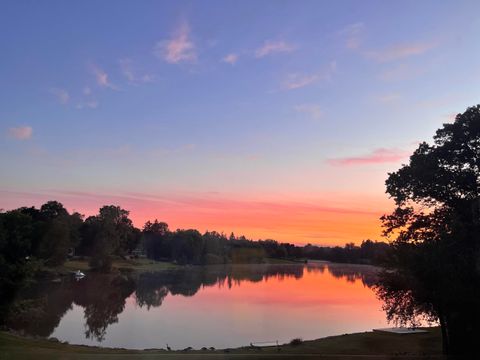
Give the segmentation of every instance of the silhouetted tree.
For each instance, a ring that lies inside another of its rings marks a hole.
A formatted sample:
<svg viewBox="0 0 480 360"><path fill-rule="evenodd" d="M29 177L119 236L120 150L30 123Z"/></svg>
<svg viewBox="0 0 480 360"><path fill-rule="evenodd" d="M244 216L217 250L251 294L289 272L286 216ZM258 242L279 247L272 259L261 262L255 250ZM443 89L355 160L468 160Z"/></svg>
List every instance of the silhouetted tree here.
<svg viewBox="0 0 480 360"><path fill-rule="evenodd" d="M165 259L169 259L171 256L171 249L170 238L171 232L169 231L168 224L164 222L159 222L156 218L153 223L149 221L146 222L142 231L142 239L144 247L147 257L157 260Z"/></svg>
<svg viewBox="0 0 480 360"><path fill-rule="evenodd" d="M389 260L389 269L383 273L377 294L384 300L388 317L401 323L415 323L415 318L439 319L442 329L444 352L451 354L466 354L471 355L480 353L477 342L480 335L480 222L480 106L475 106L458 115L453 124L445 124L435 133L433 146L422 142L411 157L409 163L396 172L390 174L386 182L387 192L395 201L397 207L393 213L382 218L386 235L394 236L392 255Z"/></svg>
<svg viewBox="0 0 480 360"><path fill-rule="evenodd" d="M94 239L92 246L92 256L89 264L94 268L103 271L109 271L112 263L112 255L124 255L132 251L137 245L140 238L140 232L134 228L132 221L128 218L129 212L117 206L109 205L111 206L103 206L99 211L99 215L88 219L90 236Z"/></svg>

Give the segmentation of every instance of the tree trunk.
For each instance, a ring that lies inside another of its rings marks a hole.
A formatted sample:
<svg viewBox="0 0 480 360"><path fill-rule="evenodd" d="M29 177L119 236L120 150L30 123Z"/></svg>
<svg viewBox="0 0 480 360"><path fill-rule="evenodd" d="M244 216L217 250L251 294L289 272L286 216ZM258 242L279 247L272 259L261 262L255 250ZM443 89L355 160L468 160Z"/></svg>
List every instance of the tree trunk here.
<svg viewBox="0 0 480 360"><path fill-rule="evenodd" d="M441 329L442 339L442 353L446 355L447 354L449 353L449 342L448 331L447 327L446 320L443 314L440 314L439 317Z"/></svg>
<svg viewBox="0 0 480 360"><path fill-rule="evenodd" d="M444 343L443 348L448 355L470 355L468 356L480 355L480 348L479 344L480 334L480 317L477 309L467 306L464 310L450 313L446 318L445 324L442 328L442 335ZM480 357L471 357L475 359Z"/></svg>

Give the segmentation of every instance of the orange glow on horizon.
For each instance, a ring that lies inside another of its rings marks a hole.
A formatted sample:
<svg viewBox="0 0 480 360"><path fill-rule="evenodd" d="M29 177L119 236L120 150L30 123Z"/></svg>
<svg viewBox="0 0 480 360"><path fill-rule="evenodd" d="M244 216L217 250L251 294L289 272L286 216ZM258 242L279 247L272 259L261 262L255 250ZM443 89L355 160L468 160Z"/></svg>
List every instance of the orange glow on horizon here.
<svg viewBox="0 0 480 360"><path fill-rule="evenodd" d="M214 194L160 195L138 194L114 195L100 195L93 193L70 192L41 194L3 192L4 208L9 209L21 206L40 206L47 201L55 199L61 202L71 211L77 211L87 216L97 214L100 206L108 204L118 205L130 211L130 217L138 228L142 228L145 222L157 219L168 223L171 230L182 229L196 229L203 233L208 230L222 232L228 236L231 232L238 236L243 235L250 239L274 239L280 242L288 242L296 244L343 245L350 242L357 244L366 239L381 240L381 229L380 216L390 211L392 205L386 198L357 194L327 194L313 199L304 195L274 196L259 195L247 197L233 196L226 197Z"/></svg>

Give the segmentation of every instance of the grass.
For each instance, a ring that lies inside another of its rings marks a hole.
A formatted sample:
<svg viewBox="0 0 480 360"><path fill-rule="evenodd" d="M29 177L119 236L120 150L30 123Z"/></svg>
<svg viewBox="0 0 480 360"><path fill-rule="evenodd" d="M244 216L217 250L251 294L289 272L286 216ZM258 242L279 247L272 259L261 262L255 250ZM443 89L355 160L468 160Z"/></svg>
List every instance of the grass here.
<svg viewBox="0 0 480 360"><path fill-rule="evenodd" d="M142 258L140 259L125 260L119 259L114 261L112 267L121 270L140 272L149 272L167 270L174 269L179 266L169 262L156 261L148 259Z"/></svg>
<svg viewBox="0 0 480 360"><path fill-rule="evenodd" d="M170 262L156 261L144 258L127 260L118 258L113 261L112 268L122 271L143 272L151 272L175 269L180 266ZM90 270L88 260L68 260L61 266L53 269L58 273L63 274L73 271L80 270L85 272ZM296 262L284 259L266 258L264 263L269 264L295 264Z"/></svg>
<svg viewBox="0 0 480 360"><path fill-rule="evenodd" d="M175 269L181 266L170 262L160 261L156 261L144 258L133 259L127 260L119 258L113 259L112 268L124 272L134 272L138 273L147 272L152 272ZM78 270L85 272L89 271L90 267L87 260L73 259L75 260L67 260L63 265L53 268L43 267L43 270L54 275L65 275ZM263 264L295 264L295 261L285 259L265 258Z"/></svg>
<svg viewBox="0 0 480 360"><path fill-rule="evenodd" d="M246 347L236 349L208 351L195 350L187 352L182 351L150 350L136 350L112 349L64 344L47 340L40 340L21 337L4 332L0 332L0 359L33 359L37 360L50 359L121 359L133 359L137 360L154 359L179 359L183 358L208 360L213 359L237 359L312 358L344 360L363 359L375 359L379 360L396 359L424 359L441 358L441 349L440 332L438 328L432 328L426 333L402 335L376 332L369 332L335 336L309 341L304 341L296 346L284 345L277 347L266 347L261 349Z"/></svg>
<svg viewBox="0 0 480 360"><path fill-rule="evenodd" d="M173 269L177 268L178 266L172 263L166 262L155 261L148 259L141 258L137 259L126 260L122 259L115 259L112 265L113 269L116 269L121 271L144 272L150 272L166 270ZM88 262L88 260L67 260L62 266L55 269L60 274L78 270L85 271L89 271L90 269Z"/></svg>

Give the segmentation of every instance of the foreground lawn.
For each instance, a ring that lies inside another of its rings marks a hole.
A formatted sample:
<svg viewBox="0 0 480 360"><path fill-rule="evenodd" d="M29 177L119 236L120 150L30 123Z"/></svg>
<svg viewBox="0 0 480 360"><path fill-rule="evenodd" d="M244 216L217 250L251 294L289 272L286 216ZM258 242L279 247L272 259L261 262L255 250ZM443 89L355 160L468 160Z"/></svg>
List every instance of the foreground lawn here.
<svg viewBox="0 0 480 360"><path fill-rule="evenodd" d="M116 349L105 349L93 347L70 345L44 340L35 340L16 336L0 331L0 359L39 359L133 359L137 360L150 359L233 359L313 358L339 360L368 359L388 360L399 359L441 359L441 351L440 332L438 328L433 328L427 333L402 335L370 332L336 336L304 342L297 346L284 345L279 347L267 347L260 349L247 347L227 350L205 351L181 351L149 350L140 351Z"/></svg>

